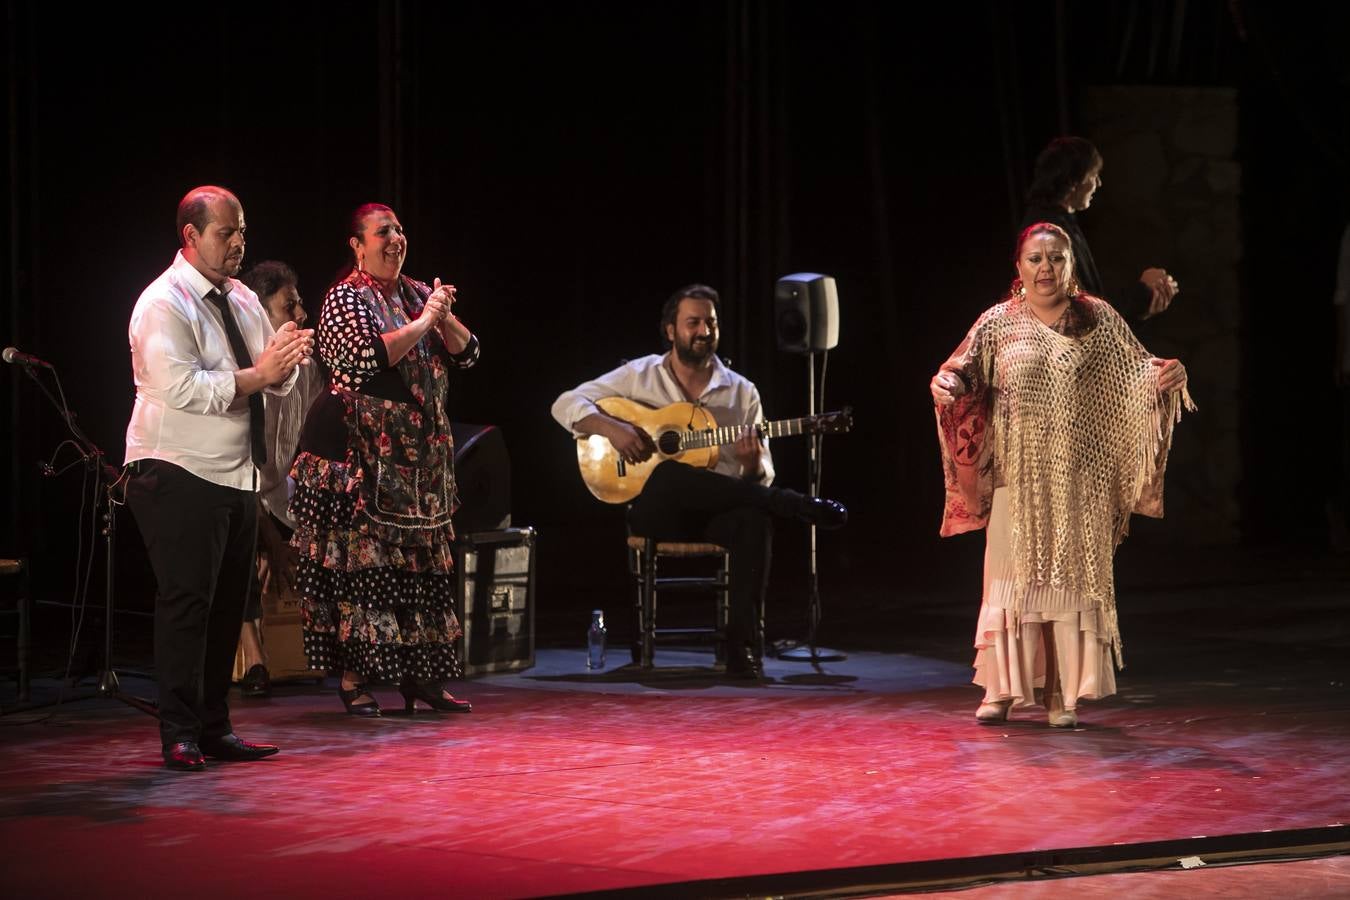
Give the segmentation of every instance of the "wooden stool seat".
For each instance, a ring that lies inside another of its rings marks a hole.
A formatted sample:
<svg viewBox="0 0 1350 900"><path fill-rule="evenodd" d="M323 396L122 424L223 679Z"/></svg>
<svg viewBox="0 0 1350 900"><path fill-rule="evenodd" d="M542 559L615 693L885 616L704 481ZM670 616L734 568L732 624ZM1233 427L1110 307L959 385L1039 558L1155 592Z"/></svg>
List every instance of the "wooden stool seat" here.
<svg viewBox="0 0 1350 900"><path fill-rule="evenodd" d="M663 541L657 540L655 553L660 556L679 557L694 557L717 556L725 555L728 551L720 545L711 543ZM649 539L639 536L629 536L627 542L629 548L640 552L644 550Z"/></svg>

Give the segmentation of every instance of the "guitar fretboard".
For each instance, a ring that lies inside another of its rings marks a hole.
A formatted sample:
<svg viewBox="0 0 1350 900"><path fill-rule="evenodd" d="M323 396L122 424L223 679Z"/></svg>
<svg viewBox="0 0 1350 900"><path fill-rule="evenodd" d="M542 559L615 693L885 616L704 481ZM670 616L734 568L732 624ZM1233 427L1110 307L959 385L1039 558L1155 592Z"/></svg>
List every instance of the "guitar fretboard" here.
<svg viewBox="0 0 1350 900"><path fill-rule="evenodd" d="M704 448L732 443L738 440L742 430L742 426L722 426L717 428L698 431L688 431L681 433L681 449L693 449ZM793 419L769 422L757 427L761 434L771 439L780 437L806 434L810 431L813 420L811 416Z"/></svg>

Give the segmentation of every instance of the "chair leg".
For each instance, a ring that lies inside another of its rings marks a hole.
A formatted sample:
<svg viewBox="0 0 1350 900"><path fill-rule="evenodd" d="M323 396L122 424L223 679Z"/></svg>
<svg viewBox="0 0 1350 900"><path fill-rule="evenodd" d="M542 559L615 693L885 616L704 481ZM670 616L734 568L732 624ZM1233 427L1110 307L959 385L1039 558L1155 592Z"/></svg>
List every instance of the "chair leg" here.
<svg viewBox="0 0 1350 900"><path fill-rule="evenodd" d="M730 615L730 554L722 554L715 580L715 596L716 608L715 621L718 639L715 646L715 659L717 663L725 664L727 657L727 643Z"/></svg>
<svg viewBox="0 0 1350 900"><path fill-rule="evenodd" d="M645 626L643 614L644 602L644 587L643 556L638 550L628 549L630 573L634 580L633 609L632 619L634 626L631 647L631 662L636 665L642 665L642 638Z"/></svg>
<svg viewBox="0 0 1350 900"><path fill-rule="evenodd" d="M29 588L28 568L27 559L4 559L3 570L5 576L14 576L15 613L17 621L15 637L15 658L17 665L17 698L20 703L30 700L30 673L32 598Z"/></svg>
<svg viewBox="0 0 1350 900"><path fill-rule="evenodd" d="M642 659L640 664L642 668L651 668L653 664L655 631L657 564L654 540L649 539L644 542L643 559L642 601L643 605L642 620Z"/></svg>
<svg viewBox="0 0 1350 900"><path fill-rule="evenodd" d="M18 600L18 611L19 615L17 649L19 673L18 690L18 701L27 702L30 698L30 625L32 597L27 588L25 572L25 580L21 595Z"/></svg>

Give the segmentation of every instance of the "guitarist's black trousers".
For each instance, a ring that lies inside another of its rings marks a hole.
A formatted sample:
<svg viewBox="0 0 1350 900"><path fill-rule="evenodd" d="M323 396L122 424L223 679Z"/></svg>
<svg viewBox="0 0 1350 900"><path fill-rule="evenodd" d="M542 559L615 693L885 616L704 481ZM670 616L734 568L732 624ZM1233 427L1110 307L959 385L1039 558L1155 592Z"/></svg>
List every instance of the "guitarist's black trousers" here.
<svg viewBox="0 0 1350 900"><path fill-rule="evenodd" d="M803 496L792 490L774 488L668 460L654 468L641 493L630 503L629 525L634 535L660 540L713 542L729 549L731 556L730 579L730 605L727 640L729 649L747 646L758 656L759 609L766 590L771 552L774 516L793 517L799 509Z"/></svg>

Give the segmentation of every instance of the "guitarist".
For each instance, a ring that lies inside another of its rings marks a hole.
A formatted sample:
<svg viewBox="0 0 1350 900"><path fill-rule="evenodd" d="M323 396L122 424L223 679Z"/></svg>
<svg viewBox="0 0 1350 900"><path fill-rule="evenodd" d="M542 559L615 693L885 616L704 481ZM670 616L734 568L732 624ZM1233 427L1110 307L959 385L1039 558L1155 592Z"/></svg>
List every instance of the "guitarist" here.
<svg viewBox="0 0 1350 900"><path fill-rule="evenodd" d="M741 438L723 450L711 471L668 460L657 465L629 509L629 524L634 534L660 540L710 541L726 547L731 553L731 595L726 654L728 675L758 680L763 673L756 637L757 612L766 589L774 517L798 519L828 529L844 525L848 515L842 504L771 486L774 470L768 444L753 427L763 422L759 393L753 383L728 368L716 354L718 344L717 291L696 283L677 290L663 306L660 328L668 352L641 357L559 396L552 407L552 417L576 436L603 435L627 463L645 462L657 451L651 436L642 428L603 412L595 402L608 397L622 397L656 408L679 402L691 402L706 408L720 426L743 426Z"/></svg>

